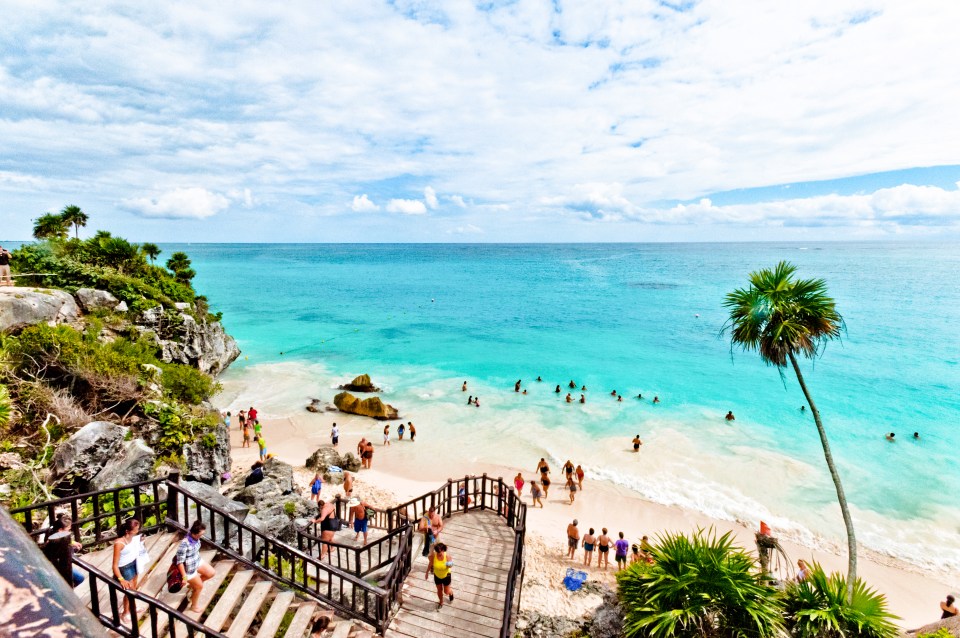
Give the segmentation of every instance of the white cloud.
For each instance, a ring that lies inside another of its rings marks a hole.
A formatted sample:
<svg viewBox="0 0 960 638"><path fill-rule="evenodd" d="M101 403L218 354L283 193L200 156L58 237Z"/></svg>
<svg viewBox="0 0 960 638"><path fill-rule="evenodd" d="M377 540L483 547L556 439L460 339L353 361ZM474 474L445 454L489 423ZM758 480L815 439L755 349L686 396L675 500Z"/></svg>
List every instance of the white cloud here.
<svg viewBox="0 0 960 638"><path fill-rule="evenodd" d="M379 206L370 200L367 194L356 196L354 196L351 208L354 212L371 212L379 210Z"/></svg>
<svg viewBox="0 0 960 638"><path fill-rule="evenodd" d="M406 214L407 215L421 215L427 212L426 206L423 201L418 200L398 199L391 199L385 208L389 212Z"/></svg>
<svg viewBox="0 0 960 638"><path fill-rule="evenodd" d="M438 206L438 199L435 191L432 187L428 186L424 190L424 200L428 208L432 209L436 209Z"/></svg>
<svg viewBox="0 0 960 638"><path fill-rule="evenodd" d="M477 235L484 234L485 231L481 228L472 224L458 226L447 233L447 234L456 235Z"/></svg>
<svg viewBox="0 0 960 638"><path fill-rule="evenodd" d="M452 195L447 198L455 205L460 208L466 208L466 204L462 196L458 195Z"/></svg>
<svg viewBox="0 0 960 638"><path fill-rule="evenodd" d="M132 198L122 200L120 206L145 217L152 217L172 219L189 218L202 219L210 217L227 208L230 202L228 198L199 187L179 188L162 194L155 198Z"/></svg>

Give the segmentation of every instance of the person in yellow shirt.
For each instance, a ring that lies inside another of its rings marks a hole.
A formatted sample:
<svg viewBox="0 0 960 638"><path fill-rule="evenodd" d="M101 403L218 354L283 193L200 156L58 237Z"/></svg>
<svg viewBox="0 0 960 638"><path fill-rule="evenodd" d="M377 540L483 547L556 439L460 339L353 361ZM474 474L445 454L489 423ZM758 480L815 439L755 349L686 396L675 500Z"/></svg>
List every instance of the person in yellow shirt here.
<svg viewBox="0 0 960 638"><path fill-rule="evenodd" d="M431 571L433 572L434 580L437 587L438 603L437 610L441 609L443 605L444 595L447 595L452 604L454 596L451 584L452 578L451 573L452 559L444 543L439 542L434 545L433 549L428 558L425 579L428 579Z"/></svg>

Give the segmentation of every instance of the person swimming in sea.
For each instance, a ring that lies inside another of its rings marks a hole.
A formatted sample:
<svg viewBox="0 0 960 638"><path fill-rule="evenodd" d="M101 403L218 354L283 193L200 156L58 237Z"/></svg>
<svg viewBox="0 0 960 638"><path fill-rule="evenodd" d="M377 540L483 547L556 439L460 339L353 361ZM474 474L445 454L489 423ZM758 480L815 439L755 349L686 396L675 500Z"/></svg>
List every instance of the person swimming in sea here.
<svg viewBox="0 0 960 638"><path fill-rule="evenodd" d="M732 411L728 411L728 412L724 418L728 421L734 421L735 417Z"/></svg>
<svg viewBox="0 0 960 638"><path fill-rule="evenodd" d="M557 385L555 391L555 393L561 393L561 389L560 385Z"/></svg>
<svg viewBox="0 0 960 638"><path fill-rule="evenodd" d="M653 404L657 404L660 403L658 396L655 396L652 402Z"/></svg>
<svg viewBox="0 0 960 638"><path fill-rule="evenodd" d="M637 398L638 400L642 400L643 398L642 393L638 393Z"/></svg>
<svg viewBox="0 0 960 638"><path fill-rule="evenodd" d="M473 403L473 397L471 394L468 398L468 402L467 403L468 405L472 405Z"/></svg>
<svg viewBox="0 0 960 638"><path fill-rule="evenodd" d="M571 403L572 401L572 397L570 393L567 393L566 398L567 399L565 399L567 403Z"/></svg>
<svg viewBox="0 0 960 638"><path fill-rule="evenodd" d="M801 413L806 411L806 406L804 405L803 404L800 408Z"/></svg>
<svg viewBox="0 0 960 638"><path fill-rule="evenodd" d="M610 396L617 396L617 392L616 390L612 390L610 394L612 395Z"/></svg>
<svg viewBox="0 0 960 638"><path fill-rule="evenodd" d="M542 379L539 375L536 379L536 382L542 382Z"/></svg>
<svg viewBox="0 0 960 638"><path fill-rule="evenodd" d="M915 440L919 440L920 438L919 432L915 432L913 433L913 437Z"/></svg>
<svg viewBox="0 0 960 638"><path fill-rule="evenodd" d="M587 391L587 388L584 384L581 388L582 393Z"/></svg>
<svg viewBox="0 0 960 638"><path fill-rule="evenodd" d="M467 391L467 381L464 381L462 385L462 391Z"/></svg>
<svg viewBox="0 0 960 638"><path fill-rule="evenodd" d="M570 380L569 384L569 388L574 389L578 386L577 385L573 380Z"/></svg>
<svg viewBox="0 0 960 638"><path fill-rule="evenodd" d="M895 440L895 434L894 432L890 432L885 436L886 440L890 442L894 442Z"/></svg>
<svg viewBox="0 0 960 638"><path fill-rule="evenodd" d="M518 379L515 384L515 392L519 393L521 388L521 384L522 380Z"/></svg>
<svg viewBox="0 0 960 638"><path fill-rule="evenodd" d="M523 389L521 394L526 395L528 394L527 389Z"/></svg>
<svg viewBox="0 0 960 638"><path fill-rule="evenodd" d="M583 394L582 393L579 401L581 404L585 404L585 395Z"/></svg>
<svg viewBox="0 0 960 638"><path fill-rule="evenodd" d="M480 397L476 397L474 400L474 404L476 407L480 407L479 398Z"/></svg>

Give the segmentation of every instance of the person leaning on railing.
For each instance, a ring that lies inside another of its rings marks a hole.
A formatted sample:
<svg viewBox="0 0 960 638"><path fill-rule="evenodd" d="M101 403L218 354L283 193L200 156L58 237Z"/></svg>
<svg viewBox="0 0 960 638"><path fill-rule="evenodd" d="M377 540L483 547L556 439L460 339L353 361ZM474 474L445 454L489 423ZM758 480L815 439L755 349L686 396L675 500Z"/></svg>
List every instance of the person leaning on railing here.
<svg viewBox="0 0 960 638"><path fill-rule="evenodd" d="M191 589L191 611L200 614L203 610L198 607L198 601L205 581L213 577L215 572L211 566L203 562L200 556L201 543L200 539L206 529L206 525L201 520L196 520L191 526L189 531L178 547L175 559L184 580Z"/></svg>

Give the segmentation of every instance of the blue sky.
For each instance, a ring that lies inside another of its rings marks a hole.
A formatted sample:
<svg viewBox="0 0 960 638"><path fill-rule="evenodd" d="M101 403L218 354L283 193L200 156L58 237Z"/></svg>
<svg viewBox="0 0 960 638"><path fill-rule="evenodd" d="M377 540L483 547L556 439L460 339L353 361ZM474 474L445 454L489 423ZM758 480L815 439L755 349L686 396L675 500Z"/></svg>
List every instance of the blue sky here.
<svg viewBox="0 0 960 638"><path fill-rule="evenodd" d="M0 238L27 238L37 215L77 203L101 226L139 241L650 241L960 238L960 81L960 42L946 25L960 23L960 2L814 1L799 3L676 0L538 1L244 2L93 3L7 0L0 28Z"/></svg>

